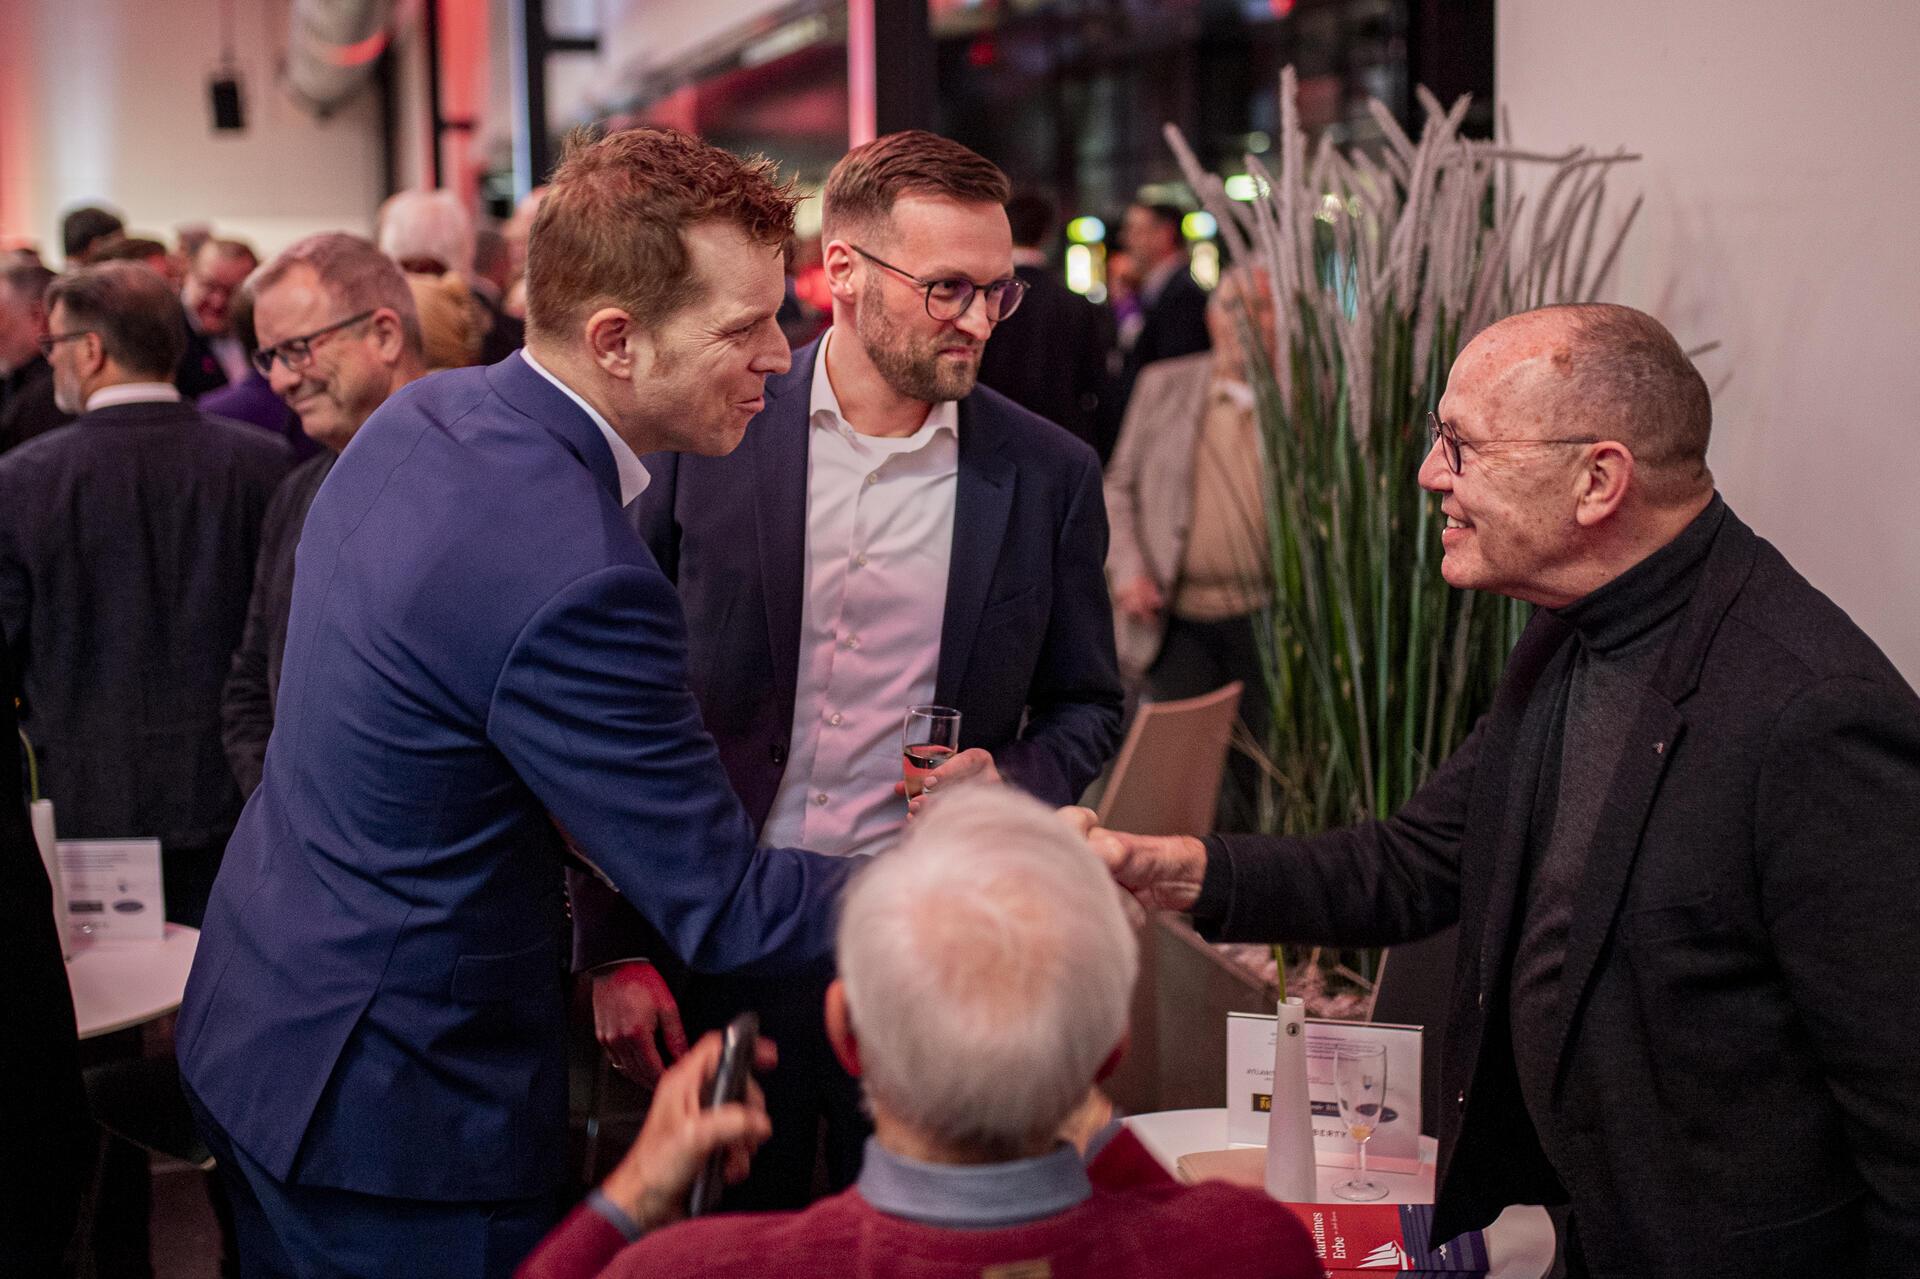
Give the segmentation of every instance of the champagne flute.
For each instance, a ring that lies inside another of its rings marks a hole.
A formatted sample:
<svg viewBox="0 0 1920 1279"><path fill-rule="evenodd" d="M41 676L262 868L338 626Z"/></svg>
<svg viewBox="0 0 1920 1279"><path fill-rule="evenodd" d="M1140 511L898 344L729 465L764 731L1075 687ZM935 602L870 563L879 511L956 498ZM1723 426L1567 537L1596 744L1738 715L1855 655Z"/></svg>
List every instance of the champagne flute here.
<svg viewBox="0 0 1920 1279"><path fill-rule="evenodd" d="M1355 1171L1351 1178L1333 1187L1333 1193L1344 1200L1369 1201L1384 1198L1388 1192L1386 1185L1368 1176L1365 1154L1366 1145L1384 1119L1386 1108L1387 1063L1385 1045L1341 1042L1335 1046L1334 1081L1339 1113L1356 1145Z"/></svg>
<svg viewBox="0 0 1920 1279"><path fill-rule="evenodd" d="M903 774L908 798L919 795L924 789L927 776L958 752L961 714L957 709L933 705L916 705L908 708L903 725Z"/></svg>

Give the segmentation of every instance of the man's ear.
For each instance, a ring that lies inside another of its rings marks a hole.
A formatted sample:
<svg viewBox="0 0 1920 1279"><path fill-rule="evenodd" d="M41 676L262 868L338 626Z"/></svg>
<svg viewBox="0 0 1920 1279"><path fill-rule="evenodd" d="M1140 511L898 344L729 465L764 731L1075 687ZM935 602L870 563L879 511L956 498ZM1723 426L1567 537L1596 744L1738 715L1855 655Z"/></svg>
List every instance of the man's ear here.
<svg viewBox="0 0 1920 1279"><path fill-rule="evenodd" d="M827 989L824 1004L825 1024L828 1038L836 1058L851 1077L860 1078L862 1074L857 1037L852 1026L843 983L836 978Z"/></svg>
<svg viewBox="0 0 1920 1279"><path fill-rule="evenodd" d="M622 307L602 307L586 320L584 328L590 355L596 365L610 375L624 381L633 381L645 375L656 355L652 336Z"/></svg>
<svg viewBox="0 0 1920 1279"><path fill-rule="evenodd" d="M1584 527L1595 527L1615 515L1623 504L1631 487L1635 471L1635 461L1630 450L1618 441L1604 441L1591 447L1575 482L1575 520Z"/></svg>
<svg viewBox="0 0 1920 1279"><path fill-rule="evenodd" d="M831 294L837 300L851 303L857 298L857 289L852 278L859 259L846 240L836 238L826 242L823 249L822 264Z"/></svg>
<svg viewBox="0 0 1920 1279"><path fill-rule="evenodd" d="M399 316L389 308L379 308L370 319L370 325L379 357L390 366L399 363L404 351L404 332Z"/></svg>
<svg viewBox="0 0 1920 1279"><path fill-rule="evenodd" d="M109 362L103 340L97 332L87 331L75 340L75 371L83 382L102 373Z"/></svg>
<svg viewBox="0 0 1920 1279"><path fill-rule="evenodd" d="M1120 1039L1098 1069L1094 1078L1096 1084L1104 1082L1116 1072L1130 1048L1131 1030L1129 1025L1123 1032Z"/></svg>

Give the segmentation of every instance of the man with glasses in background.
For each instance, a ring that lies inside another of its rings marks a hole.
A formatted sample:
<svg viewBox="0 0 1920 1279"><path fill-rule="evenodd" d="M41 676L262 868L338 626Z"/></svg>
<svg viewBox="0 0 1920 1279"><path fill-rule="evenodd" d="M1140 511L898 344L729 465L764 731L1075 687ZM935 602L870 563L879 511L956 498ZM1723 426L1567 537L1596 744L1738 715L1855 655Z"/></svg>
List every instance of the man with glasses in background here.
<svg viewBox="0 0 1920 1279"><path fill-rule="evenodd" d="M221 700L222 735L229 764L244 798L258 786L274 715L292 596L295 552L309 507L338 455L369 416L393 393L425 373L421 334L412 294L399 268L369 240L332 231L304 238L272 259L245 283L259 344L252 362L323 450L294 469L276 493L265 517L244 634L234 655Z"/></svg>
<svg viewBox="0 0 1920 1279"><path fill-rule="evenodd" d="M998 321L1017 308L1026 287L1014 274L1005 177L991 162L955 142L914 130L864 144L838 162L823 193L824 264L833 299L833 326L767 385L764 406L731 456L648 458L653 481L638 503L642 532L679 591L688 617L691 681L727 771L765 847L793 844L840 856L879 853L900 835L909 811L901 780L901 719L911 704L939 703L962 711L960 752L932 775L932 786L1003 777L1055 806L1074 802L1115 750L1122 705L1103 570L1107 533L1098 460L1088 444L975 382L982 352ZM766 1088L774 1135L730 1205L796 1209L810 1200L819 1118L828 1118L828 1181L837 1191L856 1175L866 1132L857 1086L833 1058L820 1026L826 979L673 975L691 1029L710 1028L751 1007L782 1052ZM575 874L576 967L593 971L596 1028L615 1065L645 1082L659 1073L658 1027L670 1056L685 1045L669 984L647 960L664 958L635 912L592 877Z"/></svg>

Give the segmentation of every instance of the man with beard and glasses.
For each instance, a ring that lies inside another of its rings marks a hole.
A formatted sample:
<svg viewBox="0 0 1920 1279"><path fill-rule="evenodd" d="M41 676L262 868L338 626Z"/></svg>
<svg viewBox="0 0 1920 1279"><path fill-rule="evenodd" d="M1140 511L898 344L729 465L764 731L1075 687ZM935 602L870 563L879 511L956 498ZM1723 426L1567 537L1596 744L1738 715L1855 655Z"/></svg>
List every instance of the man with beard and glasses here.
<svg viewBox="0 0 1920 1279"><path fill-rule="evenodd" d="M961 751L932 775L932 786L1003 777L1051 804L1071 804L1109 759L1119 736L1122 703L1103 568L1108 536L1097 457L1087 444L975 382L982 351L996 324L1021 301L1006 213L1007 180L995 165L957 143L915 130L880 138L841 159L823 195L824 264L833 299L833 326L767 384L765 405L732 456L648 458L653 483L639 501L643 534L678 587L689 620L691 681L725 767L765 846L790 843L845 856L879 853L900 835L909 813L901 778L901 724L908 706L933 702L962 711ZM593 971L596 1030L618 1068L649 1081L662 1069L656 1030L672 1055L686 1043L671 987L696 1032L754 1008L782 1054L765 1087L775 1135L729 1203L760 1208L799 1208L810 1198L819 1116L828 1117L828 1175L834 1190L852 1182L867 1131L856 1084L832 1057L819 1018L826 980L668 975L637 958L664 959L636 913L594 879L575 875L576 967Z"/></svg>

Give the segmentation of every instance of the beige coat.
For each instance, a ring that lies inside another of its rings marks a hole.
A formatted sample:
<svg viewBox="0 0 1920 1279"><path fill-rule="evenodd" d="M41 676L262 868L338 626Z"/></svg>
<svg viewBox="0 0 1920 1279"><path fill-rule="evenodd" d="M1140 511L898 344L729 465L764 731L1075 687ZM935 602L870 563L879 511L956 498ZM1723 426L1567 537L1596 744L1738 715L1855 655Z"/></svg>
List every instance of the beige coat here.
<svg viewBox="0 0 1920 1279"><path fill-rule="evenodd" d="M1206 397L1214 369L1214 354L1204 352L1150 363L1141 370L1129 400L1114 454L1105 476L1104 491L1110 529L1107 575L1111 592L1145 573L1168 601L1172 599L1191 523L1196 445L1206 409ZM1165 613L1149 624L1137 623L1115 608L1115 635L1121 673L1129 682L1137 682L1156 659L1166 630Z"/></svg>

